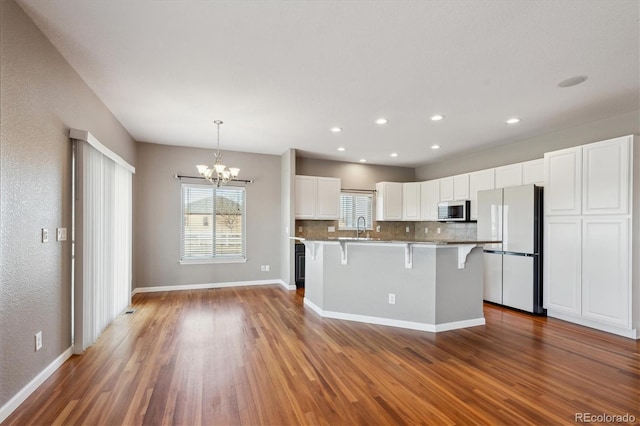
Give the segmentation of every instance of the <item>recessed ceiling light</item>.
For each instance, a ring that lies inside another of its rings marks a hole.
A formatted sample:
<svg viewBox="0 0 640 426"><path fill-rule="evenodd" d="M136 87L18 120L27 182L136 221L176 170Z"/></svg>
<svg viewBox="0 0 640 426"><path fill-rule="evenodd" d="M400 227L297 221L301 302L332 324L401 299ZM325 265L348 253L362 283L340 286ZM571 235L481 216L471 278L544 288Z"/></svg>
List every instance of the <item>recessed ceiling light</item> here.
<svg viewBox="0 0 640 426"><path fill-rule="evenodd" d="M375 121L376 123L377 124L381 124L379 125L386 124L388 123L388 120L385 118L380 118Z"/></svg>
<svg viewBox="0 0 640 426"><path fill-rule="evenodd" d="M440 114L436 114L432 116L431 115L431 120L434 121L439 121L443 119L444 117L445 116Z"/></svg>
<svg viewBox="0 0 640 426"><path fill-rule="evenodd" d="M392 153L389 155L392 157L398 157L398 153L394 153L396 152Z"/></svg>
<svg viewBox="0 0 640 426"><path fill-rule="evenodd" d="M368 160L365 159L363 158L359 160L359 162L364 163Z"/></svg>
<svg viewBox="0 0 640 426"><path fill-rule="evenodd" d="M346 148L344 147L340 147L338 148L337 149L337 150L342 152L346 151Z"/></svg>
<svg viewBox="0 0 640 426"><path fill-rule="evenodd" d="M513 117L506 120L507 125L508 124L515 124L521 121L520 120L520 119L516 117Z"/></svg>
<svg viewBox="0 0 640 426"><path fill-rule="evenodd" d="M338 127L335 127L331 128L331 131L335 133L341 132L342 130L342 128Z"/></svg>
<svg viewBox="0 0 640 426"><path fill-rule="evenodd" d="M571 87L578 85L586 81L588 77L584 75L579 75L581 76L575 76L564 80L558 83L558 87L564 88Z"/></svg>
<svg viewBox="0 0 640 426"><path fill-rule="evenodd" d="M440 145L435 144L431 146L431 149L435 150L440 149Z"/></svg>

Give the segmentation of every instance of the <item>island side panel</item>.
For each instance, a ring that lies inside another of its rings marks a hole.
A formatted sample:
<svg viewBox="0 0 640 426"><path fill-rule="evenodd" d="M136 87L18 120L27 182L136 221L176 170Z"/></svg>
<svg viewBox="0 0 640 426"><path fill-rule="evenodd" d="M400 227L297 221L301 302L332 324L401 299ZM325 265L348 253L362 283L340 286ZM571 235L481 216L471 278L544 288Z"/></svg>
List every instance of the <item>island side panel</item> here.
<svg viewBox="0 0 640 426"><path fill-rule="evenodd" d="M462 270L458 268L458 248L452 247L450 248L441 248L437 251L436 272L436 313L435 324L441 324L485 318L483 312L483 250L480 246L475 248L467 255L465 266Z"/></svg>
<svg viewBox="0 0 640 426"><path fill-rule="evenodd" d="M436 249L426 247L414 248L413 257L413 268L409 269L405 268L405 244L390 244L346 243L347 265L341 263L341 245L324 245L324 309L329 311L426 324L435 324L435 273ZM396 304L389 304L389 293L396 294Z"/></svg>
<svg viewBox="0 0 640 426"><path fill-rule="evenodd" d="M323 290L324 280L323 253L325 244L319 244L311 242L305 242L305 302L312 302L318 309L323 309ZM315 252L315 256L311 254Z"/></svg>

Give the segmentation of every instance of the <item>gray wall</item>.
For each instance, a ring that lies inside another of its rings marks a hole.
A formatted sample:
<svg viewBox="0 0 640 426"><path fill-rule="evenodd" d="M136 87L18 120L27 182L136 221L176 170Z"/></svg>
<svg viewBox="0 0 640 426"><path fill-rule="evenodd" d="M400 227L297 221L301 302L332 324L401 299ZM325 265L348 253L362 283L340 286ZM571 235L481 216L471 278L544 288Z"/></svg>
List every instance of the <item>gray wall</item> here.
<svg viewBox="0 0 640 426"><path fill-rule="evenodd" d="M1 0L0 5L0 28L1 56L0 60L1 106L0 156L1 160L0 281L0 407L4 405L39 373L71 346L71 284L70 241L55 242L55 227L71 228L71 147L67 130L72 127L88 130L109 148L135 166L135 142L108 110L13 0ZM43 349L34 352L34 334L39 331L43 333ZM40 228L49 228L49 243L40 242Z"/></svg>
<svg viewBox="0 0 640 426"><path fill-rule="evenodd" d="M547 133L539 136L505 145L459 156L419 167L415 169L416 180L420 181L449 176L540 158L547 152L590 143L626 135L640 133L640 111L630 112L563 130Z"/></svg>
<svg viewBox="0 0 640 426"><path fill-rule="evenodd" d="M342 188L355 189L375 189L375 183L383 181L400 182L411 182L415 180L415 169L406 167L384 166L342 162L298 157L296 160L296 174L301 175L313 176L334 177L342 179Z"/></svg>
<svg viewBox="0 0 640 426"><path fill-rule="evenodd" d="M294 261L294 241L290 240L289 237L295 235L295 214L294 209L295 173L295 157L296 153L294 149L288 149L281 157L281 224L280 235L281 259L281 279L288 285L294 285L295 264Z"/></svg>
<svg viewBox="0 0 640 426"><path fill-rule="evenodd" d="M213 164L213 150L142 143L138 143L138 162L136 170L136 195L134 201L134 245L133 260L135 267L133 288L275 279L280 279L281 258L280 251L281 210L280 193L281 189L280 156L233 152L222 152L225 165L240 167L240 178L253 179L254 183L246 184L246 203L247 263L180 265L180 195L181 181L174 178L174 174L197 176L195 164ZM261 272L260 265L270 265L270 272ZM183 182L199 183L203 181L193 180Z"/></svg>

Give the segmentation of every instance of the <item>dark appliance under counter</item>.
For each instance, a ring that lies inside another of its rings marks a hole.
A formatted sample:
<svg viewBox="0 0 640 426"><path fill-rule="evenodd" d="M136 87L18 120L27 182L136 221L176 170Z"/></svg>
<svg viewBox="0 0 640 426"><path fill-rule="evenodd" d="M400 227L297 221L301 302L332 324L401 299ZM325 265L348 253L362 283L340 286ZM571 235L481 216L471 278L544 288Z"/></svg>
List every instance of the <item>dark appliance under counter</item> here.
<svg viewBox="0 0 640 426"><path fill-rule="evenodd" d="M295 243L295 282L297 288L305 288L305 245L302 243Z"/></svg>

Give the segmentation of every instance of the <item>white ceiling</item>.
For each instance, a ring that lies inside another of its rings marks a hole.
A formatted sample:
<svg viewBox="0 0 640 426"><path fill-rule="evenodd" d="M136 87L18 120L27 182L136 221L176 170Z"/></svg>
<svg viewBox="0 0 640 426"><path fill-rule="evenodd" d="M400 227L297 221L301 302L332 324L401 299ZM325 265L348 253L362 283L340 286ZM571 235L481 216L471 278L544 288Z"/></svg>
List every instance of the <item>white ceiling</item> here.
<svg viewBox="0 0 640 426"><path fill-rule="evenodd" d="M414 166L560 129L639 109L639 0L488 1L484 0L378 1L297 1L17 0L22 7L137 141L213 148L216 141L214 119L221 119L221 149L280 155L289 148L299 149L304 156L355 162L364 157L369 163ZM588 75L586 83L570 88L558 88L559 81L578 75ZM523 119L517 126L504 124L513 115ZM437 112L447 116L436 123L428 118ZM384 127L373 123L380 116L390 120ZM333 126L343 127L343 133L331 133ZM443 146L438 152L428 148L435 143Z"/></svg>

